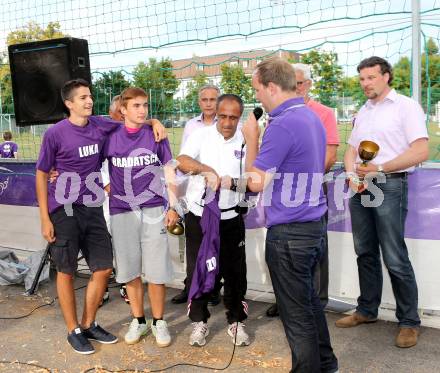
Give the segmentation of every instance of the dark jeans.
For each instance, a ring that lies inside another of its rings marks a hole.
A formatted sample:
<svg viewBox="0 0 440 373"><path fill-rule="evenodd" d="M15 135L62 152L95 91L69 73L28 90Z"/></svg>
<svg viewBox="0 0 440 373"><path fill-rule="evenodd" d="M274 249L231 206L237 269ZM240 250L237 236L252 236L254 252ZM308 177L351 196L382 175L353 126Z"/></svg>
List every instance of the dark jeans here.
<svg viewBox="0 0 440 373"><path fill-rule="evenodd" d="M315 267L320 260L322 249L322 243L326 226L324 218L319 221L313 222L282 224L270 227L267 232L266 243L266 260L270 273L273 287L281 318L292 353L292 373L331 373L337 371L338 363L332 348L327 323L323 309L313 284L313 275Z"/></svg>
<svg viewBox="0 0 440 373"><path fill-rule="evenodd" d="M244 321L247 317L247 304L243 301L247 288L246 272L247 274L244 239L245 235L243 218L240 215L232 219L224 220L220 220L220 245L219 266L220 272L224 280L224 295L223 299L225 307L227 310L226 315L229 324L238 321ZM203 236L200 224L200 218L190 212L185 215L186 246L187 268L187 281L190 286L195 268L198 253ZM192 300L189 312L190 319L195 322L206 321L210 316L208 308L208 302L211 294L207 293L198 298Z"/></svg>
<svg viewBox="0 0 440 373"><path fill-rule="evenodd" d="M381 301L383 280L379 246L381 249L384 262L389 274L396 302L396 316L401 327L416 327L420 325L420 321L417 310L418 304L418 291L414 272L408 254L404 238L404 232L408 201L407 197L408 191L407 176L397 178L387 178L385 183L372 182L376 189L375 195L377 196L377 191L382 191L384 199L378 207L369 207L366 203L362 204L361 198L374 200L370 191L365 191L352 197L349 204L350 209L354 244L357 259L360 288L357 311L367 317L376 318Z"/></svg>
<svg viewBox="0 0 440 373"><path fill-rule="evenodd" d="M327 306L329 298L328 292L329 280L329 262L328 239L327 229L324 234L324 239L322 243L322 253L321 258L318 264L315 269L314 274L314 286L317 292L321 302L324 308ZM328 212L324 216L326 225L328 221Z"/></svg>

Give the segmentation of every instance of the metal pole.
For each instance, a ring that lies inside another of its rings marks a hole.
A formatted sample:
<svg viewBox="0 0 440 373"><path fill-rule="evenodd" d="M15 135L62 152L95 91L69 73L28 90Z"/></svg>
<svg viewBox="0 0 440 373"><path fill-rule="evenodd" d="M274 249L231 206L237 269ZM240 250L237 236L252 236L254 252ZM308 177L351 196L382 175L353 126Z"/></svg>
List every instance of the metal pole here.
<svg viewBox="0 0 440 373"><path fill-rule="evenodd" d="M412 41L412 98L421 104L421 41L420 10L420 4L419 0L412 0Z"/></svg>

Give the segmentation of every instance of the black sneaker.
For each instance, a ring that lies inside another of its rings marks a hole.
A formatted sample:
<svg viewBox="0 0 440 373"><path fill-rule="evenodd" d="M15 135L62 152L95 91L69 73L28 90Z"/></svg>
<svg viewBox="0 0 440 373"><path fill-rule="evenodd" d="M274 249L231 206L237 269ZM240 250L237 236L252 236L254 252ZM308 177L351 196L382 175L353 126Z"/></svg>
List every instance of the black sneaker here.
<svg viewBox="0 0 440 373"><path fill-rule="evenodd" d="M110 333L106 331L101 327L94 321L88 329L84 329L82 333L87 339L96 341L103 344L112 344L117 342L118 338Z"/></svg>
<svg viewBox="0 0 440 373"><path fill-rule="evenodd" d="M171 301L174 304L179 304L186 303L188 300L188 294L185 288L181 291L181 292L172 298Z"/></svg>
<svg viewBox="0 0 440 373"><path fill-rule="evenodd" d="M95 352L95 351L92 345L86 337L79 327L76 327L72 332L68 334L67 339L67 340L74 350L76 352L82 354L91 354Z"/></svg>

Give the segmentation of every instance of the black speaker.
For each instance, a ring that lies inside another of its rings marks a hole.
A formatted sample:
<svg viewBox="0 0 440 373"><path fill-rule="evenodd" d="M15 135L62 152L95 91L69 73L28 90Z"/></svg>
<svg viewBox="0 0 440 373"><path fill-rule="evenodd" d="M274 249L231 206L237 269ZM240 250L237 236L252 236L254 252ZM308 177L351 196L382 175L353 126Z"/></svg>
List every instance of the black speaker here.
<svg viewBox="0 0 440 373"><path fill-rule="evenodd" d="M12 45L8 47L16 121L17 126L54 123L64 118L64 106L61 98L60 91L65 82L72 79L81 78L91 83L90 65L87 40L72 38L55 39L35 42Z"/></svg>

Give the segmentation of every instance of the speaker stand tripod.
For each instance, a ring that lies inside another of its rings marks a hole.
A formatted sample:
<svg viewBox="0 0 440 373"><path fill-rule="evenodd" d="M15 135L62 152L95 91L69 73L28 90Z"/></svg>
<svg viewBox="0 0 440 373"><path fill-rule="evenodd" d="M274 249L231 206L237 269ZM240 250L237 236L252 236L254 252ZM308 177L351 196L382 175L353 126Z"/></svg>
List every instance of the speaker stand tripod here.
<svg viewBox="0 0 440 373"><path fill-rule="evenodd" d="M41 258L41 260L35 276L32 284L31 287L26 293L27 296L33 295L38 284L38 282L45 264L48 262L49 258L49 252L50 244L47 244L46 248Z"/></svg>

